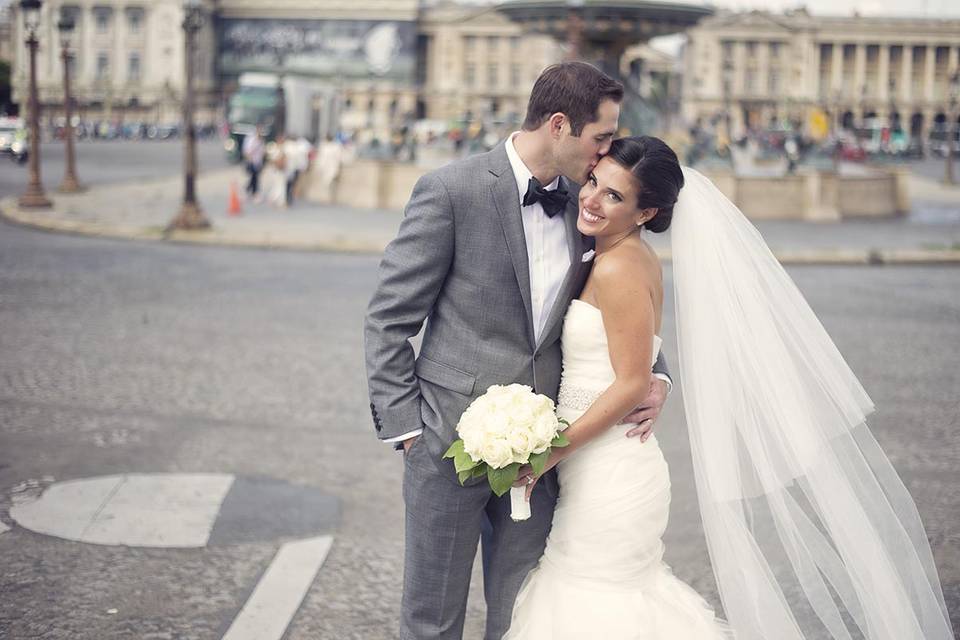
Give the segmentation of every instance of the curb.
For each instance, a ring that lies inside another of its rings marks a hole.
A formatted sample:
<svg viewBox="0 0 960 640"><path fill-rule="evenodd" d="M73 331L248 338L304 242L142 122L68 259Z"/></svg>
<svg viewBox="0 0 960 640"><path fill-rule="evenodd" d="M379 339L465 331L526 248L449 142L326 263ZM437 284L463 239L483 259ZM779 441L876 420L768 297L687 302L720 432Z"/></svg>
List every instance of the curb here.
<svg viewBox="0 0 960 640"><path fill-rule="evenodd" d="M309 251L325 251L342 253L381 254L387 245L386 241L352 238L341 235L335 235L319 239L292 238L270 233L239 235L226 233L221 229L191 231L177 230L168 231L159 227L127 227L88 221L66 220L55 215L56 209L31 211L19 207L13 197L0 201L0 218L17 225L50 232L106 238L214 246Z"/></svg>
<svg viewBox="0 0 960 640"><path fill-rule="evenodd" d="M225 233L223 229L191 231L109 225L98 222L67 220L56 216L56 209L31 211L20 208L13 197L0 201L0 218L21 226L53 232L107 238L213 246L303 251L320 251L372 255L381 255L387 244L385 240L367 239L337 235L320 239L308 239L268 233L242 235ZM947 265L960 264L960 249L868 249L774 250L774 255L783 265ZM671 261L670 250L657 249L658 254L665 261Z"/></svg>

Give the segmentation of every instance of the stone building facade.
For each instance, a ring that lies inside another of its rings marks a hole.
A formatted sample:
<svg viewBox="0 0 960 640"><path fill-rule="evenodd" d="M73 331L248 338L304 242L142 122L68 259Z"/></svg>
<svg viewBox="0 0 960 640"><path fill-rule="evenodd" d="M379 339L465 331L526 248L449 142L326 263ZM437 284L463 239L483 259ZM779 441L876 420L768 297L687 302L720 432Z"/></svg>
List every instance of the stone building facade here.
<svg viewBox="0 0 960 640"><path fill-rule="evenodd" d="M45 122L62 114L63 96L61 41L57 26L62 8L74 15L75 27L70 38L72 91L78 116L85 120L112 120L137 121L154 124L175 124L179 122L185 70L184 61L183 3L177 0L68 0L64 2L43 2L37 34L40 45L38 53L38 89ZM198 122L212 122L216 112L215 98L213 44L214 25L208 18L198 36L195 83L198 93ZM14 101L25 101L28 66L22 17L14 11L15 51L13 69Z"/></svg>
<svg viewBox="0 0 960 640"><path fill-rule="evenodd" d="M524 34L521 27L493 8L468 7L450 2L424 10L420 16L419 35L423 55L418 80L422 116L443 121L479 118L514 126L522 121L533 82L545 67L563 59L563 47L547 35Z"/></svg>
<svg viewBox="0 0 960 640"><path fill-rule="evenodd" d="M750 128L765 128L786 121L806 122L814 109L825 113L834 127L855 128L874 118L925 139L932 127L947 120L960 56L960 20L914 18L813 16L801 9L781 15L758 11L747 13L721 13L705 20L689 31L684 59L683 114L688 121L729 118L731 133L735 138Z"/></svg>

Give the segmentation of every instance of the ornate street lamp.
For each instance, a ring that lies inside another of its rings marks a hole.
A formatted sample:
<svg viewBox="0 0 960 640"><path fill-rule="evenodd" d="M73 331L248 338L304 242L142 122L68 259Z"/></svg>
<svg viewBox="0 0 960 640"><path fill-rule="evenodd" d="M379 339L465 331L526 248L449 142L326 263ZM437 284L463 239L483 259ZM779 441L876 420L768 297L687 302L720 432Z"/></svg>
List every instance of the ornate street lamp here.
<svg viewBox="0 0 960 640"><path fill-rule="evenodd" d="M168 226L168 230L178 229L189 230L210 228L210 223L203 213L196 200L195 185L197 168L196 145L196 135L193 121L194 103L194 60L196 48L196 37L204 24L204 13L199 0L186 0L184 4L184 20L182 26L185 37L185 84L183 104L183 124L186 136L184 162L184 199L179 212Z"/></svg>
<svg viewBox="0 0 960 640"><path fill-rule="evenodd" d="M76 175L74 136L71 86L70 79L70 60L71 56L69 51L70 41L75 25L73 14L61 6L61 12L57 27L60 33L61 49L61 57L63 65L64 108L66 121L65 130L66 169L63 181L58 190L63 193L75 193L83 190Z"/></svg>
<svg viewBox="0 0 960 640"><path fill-rule="evenodd" d="M47 208L51 206L51 202L45 196L41 181L39 160L40 154L39 105L37 86L37 68L36 59L38 47L38 42L36 34L41 4L41 0L20 0L20 7L23 17L24 26L28 34L26 42L29 58L29 78L28 97L30 148L29 159L29 178L27 188L19 200L19 206L26 208Z"/></svg>

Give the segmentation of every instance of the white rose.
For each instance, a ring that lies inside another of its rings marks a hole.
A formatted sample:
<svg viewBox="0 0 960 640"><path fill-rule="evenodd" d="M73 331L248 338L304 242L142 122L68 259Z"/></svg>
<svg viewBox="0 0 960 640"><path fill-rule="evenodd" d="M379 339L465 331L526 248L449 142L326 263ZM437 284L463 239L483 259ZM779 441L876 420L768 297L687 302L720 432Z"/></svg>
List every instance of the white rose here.
<svg viewBox="0 0 960 640"><path fill-rule="evenodd" d="M541 414L537 419L533 427L534 453L541 453L549 447L558 430L559 424L555 414L550 412Z"/></svg>
<svg viewBox="0 0 960 640"><path fill-rule="evenodd" d="M513 455L512 450L509 444L505 439L499 438L493 438L484 443L482 451L482 459L492 468L499 469L507 466L513 462Z"/></svg>
<svg viewBox="0 0 960 640"><path fill-rule="evenodd" d="M534 444L533 435L528 429L515 429L507 439L514 453L515 462L526 462Z"/></svg>

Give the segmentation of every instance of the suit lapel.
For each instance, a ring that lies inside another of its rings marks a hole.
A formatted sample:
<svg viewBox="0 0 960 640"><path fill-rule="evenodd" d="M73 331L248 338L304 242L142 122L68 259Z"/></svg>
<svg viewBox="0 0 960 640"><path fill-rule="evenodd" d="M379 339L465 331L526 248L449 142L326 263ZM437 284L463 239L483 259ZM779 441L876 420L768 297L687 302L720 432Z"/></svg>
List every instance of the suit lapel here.
<svg viewBox="0 0 960 640"><path fill-rule="evenodd" d="M581 261L584 249L583 237L577 228L577 221L579 214L579 207L576 195L577 189L564 178L560 179L566 183L566 188L573 194L564 212L564 220L566 228L566 238L570 261L570 265L566 274L555 302L551 310L543 330L537 348L552 333L555 327L562 319L574 293L573 289L579 279L578 277L584 265Z"/></svg>
<svg viewBox="0 0 960 640"><path fill-rule="evenodd" d="M520 211L520 200L516 180L510 165L504 146L502 144L490 152L491 162L490 172L494 178L491 188L492 195L499 217L525 309L529 343L534 347L534 336L532 316L531 290L528 258L524 231Z"/></svg>

